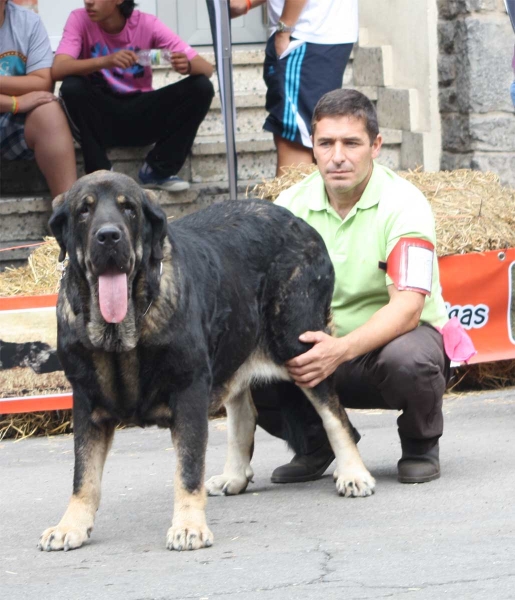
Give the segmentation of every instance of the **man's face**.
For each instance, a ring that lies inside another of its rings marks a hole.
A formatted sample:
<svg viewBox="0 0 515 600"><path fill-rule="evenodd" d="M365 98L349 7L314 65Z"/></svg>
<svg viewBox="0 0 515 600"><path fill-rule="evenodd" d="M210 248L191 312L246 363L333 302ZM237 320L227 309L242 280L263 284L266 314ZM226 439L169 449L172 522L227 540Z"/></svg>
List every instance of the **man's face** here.
<svg viewBox="0 0 515 600"><path fill-rule="evenodd" d="M87 13L91 21L96 22L101 22L115 14L118 9L117 7L122 4L123 0L84 0L84 5Z"/></svg>
<svg viewBox="0 0 515 600"><path fill-rule="evenodd" d="M366 130L364 120L351 116L340 116L338 117L325 117L316 123L315 131L313 137L313 153L323 179L327 188L338 194L350 191L363 182L370 172L373 160L378 156L382 142L380 133L372 144Z"/></svg>

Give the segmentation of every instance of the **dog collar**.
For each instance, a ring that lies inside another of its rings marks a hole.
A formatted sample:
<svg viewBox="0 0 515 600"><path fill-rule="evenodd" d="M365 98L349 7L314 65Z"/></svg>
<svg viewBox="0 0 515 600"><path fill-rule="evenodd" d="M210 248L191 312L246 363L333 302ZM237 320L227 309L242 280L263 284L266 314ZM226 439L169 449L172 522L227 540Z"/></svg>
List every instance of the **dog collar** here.
<svg viewBox="0 0 515 600"><path fill-rule="evenodd" d="M153 299L152 299L149 304L147 308L144 313L143 312L142 318L146 316L146 315L150 309L153 303ZM163 265L161 260L160 264L160 268L159 279L160 280L163 270Z"/></svg>

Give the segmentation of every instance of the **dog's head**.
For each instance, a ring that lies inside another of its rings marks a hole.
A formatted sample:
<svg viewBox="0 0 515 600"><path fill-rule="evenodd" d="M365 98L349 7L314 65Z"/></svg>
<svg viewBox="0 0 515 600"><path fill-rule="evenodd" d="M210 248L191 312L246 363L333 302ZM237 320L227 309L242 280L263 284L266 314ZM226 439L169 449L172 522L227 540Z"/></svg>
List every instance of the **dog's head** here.
<svg viewBox="0 0 515 600"><path fill-rule="evenodd" d="M163 259L163 244L166 233L166 216L160 207L152 201L152 193L141 189L129 176L105 171L99 171L79 179L70 190L54 199L52 216L49 223L50 228L60 246L60 262L68 254L72 268L79 270L95 290L101 314L106 323L120 323L126 316L133 281L139 270L153 268Z"/></svg>

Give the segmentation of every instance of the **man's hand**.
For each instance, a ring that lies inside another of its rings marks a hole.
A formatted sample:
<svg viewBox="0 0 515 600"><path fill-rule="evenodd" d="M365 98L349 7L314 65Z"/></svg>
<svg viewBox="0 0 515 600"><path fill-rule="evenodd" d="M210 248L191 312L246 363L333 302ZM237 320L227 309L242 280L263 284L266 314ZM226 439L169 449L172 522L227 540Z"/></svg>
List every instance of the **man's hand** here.
<svg viewBox="0 0 515 600"><path fill-rule="evenodd" d="M290 42L290 34L286 32L276 32L274 41L276 53L278 58L280 57L282 53L286 50Z"/></svg>
<svg viewBox="0 0 515 600"><path fill-rule="evenodd" d="M137 62L138 58L137 54L133 51L124 49L111 54L109 54L103 57L103 68L110 69L117 68L126 69L131 67Z"/></svg>
<svg viewBox="0 0 515 600"><path fill-rule="evenodd" d="M286 365L289 373L297 385L308 388L313 388L334 372L339 365L343 362L342 355L342 351L339 339L320 331L316 332L306 332L299 337L300 341L306 343L313 343L314 345L310 350L288 361Z"/></svg>
<svg viewBox="0 0 515 600"><path fill-rule="evenodd" d="M18 113L26 113L41 105L57 100L57 97L52 94L52 93L44 91L35 91L17 97L18 107Z"/></svg>
<svg viewBox="0 0 515 600"><path fill-rule="evenodd" d="M186 54L178 52L172 52L172 65L175 71L183 75L188 74L191 72L190 62L187 57Z"/></svg>

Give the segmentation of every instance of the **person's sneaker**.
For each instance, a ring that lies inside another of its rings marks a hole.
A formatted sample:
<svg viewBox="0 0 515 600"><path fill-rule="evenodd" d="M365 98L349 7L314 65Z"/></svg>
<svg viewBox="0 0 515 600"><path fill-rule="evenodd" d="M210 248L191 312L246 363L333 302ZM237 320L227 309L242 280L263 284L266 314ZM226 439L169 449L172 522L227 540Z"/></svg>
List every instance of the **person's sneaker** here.
<svg viewBox="0 0 515 600"><path fill-rule="evenodd" d="M398 463L398 481L402 483L423 483L432 481L440 477L439 447L438 442L432 449L424 454L415 454L403 450L402 456Z"/></svg>
<svg viewBox="0 0 515 600"><path fill-rule="evenodd" d="M190 186L189 182L185 181L176 175L174 175L162 178L157 176L146 162L139 171L139 179L143 187L150 189L159 189L171 192L177 192L187 190Z"/></svg>

